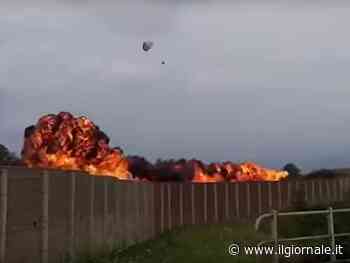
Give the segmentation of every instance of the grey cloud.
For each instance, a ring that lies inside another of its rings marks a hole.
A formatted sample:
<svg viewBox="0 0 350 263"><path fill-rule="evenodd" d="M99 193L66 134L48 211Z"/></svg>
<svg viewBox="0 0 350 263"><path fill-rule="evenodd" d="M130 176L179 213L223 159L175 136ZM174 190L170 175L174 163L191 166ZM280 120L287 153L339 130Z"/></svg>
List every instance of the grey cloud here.
<svg viewBox="0 0 350 263"><path fill-rule="evenodd" d="M117 4L107 2L65 2L60 3L10 4L1 10L0 47L0 124L0 138L14 150L20 151L23 129L43 114L65 110L88 116L110 135L113 144L122 146L127 153L144 155L152 159L168 157L197 157L207 161L252 159L269 166L281 167L287 161L298 161L306 168L312 168L328 155L341 156L347 144L349 81L347 70L350 64L349 41L347 33L349 5L341 8L327 4L321 6L283 3L278 5L250 3L233 5L210 2L199 4L193 2L150 4L146 2L128 2ZM149 39L155 42L154 48L148 53L142 52L142 41ZM346 160L336 162L330 158L323 165L347 165Z"/></svg>

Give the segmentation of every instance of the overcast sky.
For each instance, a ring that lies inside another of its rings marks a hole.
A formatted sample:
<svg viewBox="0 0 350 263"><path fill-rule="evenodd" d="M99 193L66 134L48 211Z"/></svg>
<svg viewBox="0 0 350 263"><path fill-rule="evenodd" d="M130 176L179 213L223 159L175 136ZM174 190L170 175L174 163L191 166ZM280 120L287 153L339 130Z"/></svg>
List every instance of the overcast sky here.
<svg viewBox="0 0 350 263"><path fill-rule="evenodd" d="M69 111L77 115L86 115L110 136L112 146L121 146L127 154L142 155L153 161L157 158L197 158L206 161L237 161L252 160L267 166L279 168L291 160L305 169L328 167L350 167L350 73L350 37L348 33L350 6L339 2L328 4L323 1L315 1L306 5L301 1L249 2L232 4L222 1L99 1L66 1L60 3L13 1L11 5L2 0L0 5L0 142L19 154L23 141L23 129L34 123L43 114ZM155 44L150 52L142 52L142 40L152 40Z"/></svg>

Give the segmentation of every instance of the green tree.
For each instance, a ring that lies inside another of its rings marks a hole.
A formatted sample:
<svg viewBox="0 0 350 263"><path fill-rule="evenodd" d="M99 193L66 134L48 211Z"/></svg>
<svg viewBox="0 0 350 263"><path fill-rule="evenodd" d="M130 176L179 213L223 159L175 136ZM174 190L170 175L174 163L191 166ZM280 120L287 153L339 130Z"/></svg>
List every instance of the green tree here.
<svg viewBox="0 0 350 263"><path fill-rule="evenodd" d="M299 176L301 172L301 169L293 163L289 163L285 165L283 169L285 171L287 171L290 176Z"/></svg>
<svg viewBox="0 0 350 263"><path fill-rule="evenodd" d="M18 161L18 159L14 153L10 152L8 148L1 144L0 145L0 162L3 163L9 163L13 162Z"/></svg>

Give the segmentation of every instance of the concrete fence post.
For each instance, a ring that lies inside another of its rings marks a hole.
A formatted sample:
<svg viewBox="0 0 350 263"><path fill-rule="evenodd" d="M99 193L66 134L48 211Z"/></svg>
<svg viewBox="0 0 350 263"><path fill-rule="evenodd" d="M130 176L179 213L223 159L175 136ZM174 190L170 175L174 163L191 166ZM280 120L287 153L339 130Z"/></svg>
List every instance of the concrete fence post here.
<svg viewBox="0 0 350 263"><path fill-rule="evenodd" d="M318 191L316 193L318 194L315 194L315 197L317 201L318 202L322 201L321 194L322 196L321 182L318 180L315 181L315 185L317 185L317 187Z"/></svg>
<svg viewBox="0 0 350 263"><path fill-rule="evenodd" d="M339 196L339 201L343 201L344 197L344 185L345 181L344 178L340 178L338 182L339 182L339 189L340 187L339 192L340 195Z"/></svg>
<svg viewBox="0 0 350 263"><path fill-rule="evenodd" d="M204 183L204 196L203 200L204 216L204 223L206 224L208 220L208 208L207 195L208 187L207 183Z"/></svg>
<svg viewBox="0 0 350 263"><path fill-rule="evenodd" d="M272 209L272 183L270 182L268 182L268 203L269 209Z"/></svg>
<svg viewBox="0 0 350 263"><path fill-rule="evenodd" d="M218 196L217 187L217 183L214 183L214 216L215 216L214 218L215 222L218 222L219 218L218 211Z"/></svg>
<svg viewBox="0 0 350 263"><path fill-rule="evenodd" d="M114 243L116 243L119 237L118 234L118 229L116 228L120 227L120 216L119 218L120 213L119 209L118 202L120 202L118 192L119 189L118 188L119 184L120 183L115 180L113 180L113 186L114 192L113 196L114 200L114 218L113 227L114 239Z"/></svg>
<svg viewBox="0 0 350 263"><path fill-rule="evenodd" d="M143 240L145 240L149 238L148 230L150 225L151 225L149 209L150 204L148 201L148 197L150 193L149 190L149 184L147 183L143 183L143 213L142 226L143 236Z"/></svg>
<svg viewBox="0 0 350 263"><path fill-rule="evenodd" d="M321 204L324 200L325 191L323 183L323 180L319 180L318 178L319 195L319 199L318 199Z"/></svg>
<svg viewBox="0 0 350 263"><path fill-rule="evenodd" d="M127 181L123 182L121 182L120 197L121 202L120 203L122 214L121 227L122 225L121 231L120 231L124 242L123 242L126 246L132 244L133 234L130 228L130 225L134 223L130 217L132 216L135 207L133 201L131 197L132 193L132 184Z"/></svg>
<svg viewBox="0 0 350 263"><path fill-rule="evenodd" d="M107 244L107 225L108 219L107 221L108 215L108 194L109 178L105 177L103 179L104 182L103 189L104 194L103 199L104 206L103 207L103 227L102 231L103 243L106 244Z"/></svg>
<svg viewBox="0 0 350 263"><path fill-rule="evenodd" d="M304 181L304 185L303 183L304 187L304 192L306 204L309 200L309 198L308 185L309 181Z"/></svg>
<svg viewBox="0 0 350 263"><path fill-rule="evenodd" d="M165 215L164 198L165 197L164 190L165 190L164 187L164 183L160 183L160 207L161 213L160 218L161 216L160 220L161 226L160 225L161 230L161 234L164 231L165 227Z"/></svg>
<svg viewBox="0 0 350 263"><path fill-rule="evenodd" d="M300 191L299 187L300 189L299 185L299 181L297 180L295 180L295 192L294 196L295 196L293 201L298 201L298 197L300 193L298 192Z"/></svg>
<svg viewBox="0 0 350 263"><path fill-rule="evenodd" d="M235 197L236 213L236 217L239 218L240 214L240 207L239 192L239 185L241 184L236 182L235 185Z"/></svg>
<svg viewBox="0 0 350 263"><path fill-rule="evenodd" d="M331 199L330 186L330 182L327 178L325 182L326 183L326 187L327 199L328 204L329 203Z"/></svg>
<svg viewBox="0 0 350 263"><path fill-rule="evenodd" d="M282 197L281 182L279 181L277 182L277 186L278 198L277 196L278 202L278 209L281 209L282 207Z"/></svg>
<svg viewBox="0 0 350 263"><path fill-rule="evenodd" d="M76 173L72 172L70 175L70 180L71 178L70 185L71 189L70 190L70 199L69 218L69 255L72 260L75 256L75 210L76 182Z"/></svg>
<svg viewBox="0 0 350 263"><path fill-rule="evenodd" d="M250 218L251 214L251 201L250 186L250 182L246 182L246 190L247 206L247 218Z"/></svg>
<svg viewBox="0 0 350 263"><path fill-rule="evenodd" d="M171 189L172 191L171 183L169 183L167 184L168 198L168 210L167 208L168 212L168 229L172 229L172 208L171 204L172 200L171 197L172 199Z"/></svg>
<svg viewBox="0 0 350 263"><path fill-rule="evenodd" d="M147 233L148 233L148 239L153 238L154 234L153 231L153 227L155 224L154 215L153 202L153 186L152 182L148 182L148 188L147 186L148 191L147 192L147 196L146 200L148 204L148 210L147 215L149 218L149 225Z"/></svg>
<svg viewBox="0 0 350 263"><path fill-rule="evenodd" d="M335 183L334 185L334 180L330 180L330 200L333 202L335 199L336 193L334 193L334 189Z"/></svg>
<svg viewBox="0 0 350 263"><path fill-rule="evenodd" d="M315 197L315 180L312 180L311 183L311 203L314 204L316 202Z"/></svg>
<svg viewBox="0 0 350 263"><path fill-rule="evenodd" d="M152 219L152 227L151 231L152 237L155 237L156 235L156 224L155 226L156 221L155 214L155 186L153 182L150 183L150 188L151 194L150 199Z"/></svg>
<svg viewBox="0 0 350 263"><path fill-rule="evenodd" d="M262 183L260 182L258 182L258 214L260 215L262 212L262 191L261 186L262 188Z"/></svg>
<svg viewBox="0 0 350 263"><path fill-rule="evenodd" d="M333 179L332 182L333 180L333 190L332 188L333 196L333 201L338 201L339 191L339 189L337 189L338 181L337 179Z"/></svg>
<svg viewBox="0 0 350 263"><path fill-rule="evenodd" d="M131 196L132 200L134 200L135 203L133 217L134 224L133 228L133 232L134 238L133 236L133 241L138 242L140 241L139 235L140 227L140 198L139 194L140 192L140 188L141 182L136 182L133 184L132 182L130 185L133 189L132 193L133 195Z"/></svg>
<svg viewBox="0 0 350 263"><path fill-rule="evenodd" d="M89 249L91 253L93 248L94 234L94 211L95 193L95 176L90 176L90 196L89 219Z"/></svg>
<svg viewBox="0 0 350 263"><path fill-rule="evenodd" d="M140 181L136 183L136 192L135 196L137 201L136 202L136 209L135 213L136 217L136 228L135 226L136 234L136 238L137 242L141 242L143 239L143 224L146 223L143 216L143 210L144 206L143 201L143 187L144 183L141 181Z"/></svg>
<svg viewBox="0 0 350 263"><path fill-rule="evenodd" d="M225 196L224 194L225 198L225 218L228 222L229 218L229 187L228 183L226 183L224 184L225 190Z"/></svg>
<svg viewBox="0 0 350 263"><path fill-rule="evenodd" d="M141 215L142 213L141 222L142 240L145 240L147 237L147 232L146 234L147 228L148 227L145 227L149 225L148 206L147 199L148 187L147 183L143 182L142 185L141 204Z"/></svg>
<svg viewBox="0 0 350 263"><path fill-rule="evenodd" d="M148 206L148 210L149 222L150 226L148 232L148 238L153 238L155 234L154 233L154 227L155 223L154 216L154 204L153 195L154 189L153 191L153 186L152 182L149 182L148 185L148 194L147 201L149 205Z"/></svg>
<svg viewBox="0 0 350 263"><path fill-rule="evenodd" d="M49 229L48 222L49 197L49 175L48 171L44 170L42 174L42 205L41 226L41 263L48 263L49 258L48 251L48 233Z"/></svg>
<svg viewBox="0 0 350 263"><path fill-rule="evenodd" d="M141 181L140 183L139 194L139 223L140 227L139 228L140 236L140 240L142 241L144 240L145 230L144 232L145 227L144 227L147 222L147 218L145 216L145 194L145 183Z"/></svg>
<svg viewBox="0 0 350 263"><path fill-rule="evenodd" d="M196 214L195 216L195 185L193 182L191 185L191 208L192 224L194 225L196 221L195 218Z"/></svg>
<svg viewBox="0 0 350 263"><path fill-rule="evenodd" d="M6 169L1 169L1 178L0 199L0 203L1 207L0 216L0 225L1 223L0 232L0 263L5 263L6 261L6 242L7 230L6 232L7 226L7 198L8 178L8 170Z"/></svg>
<svg viewBox="0 0 350 263"><path fill-rule="evenodd" d="M180 200L179 204L180 210L180 226L183 226L184 222L184 203L183 196L184 194L183 185L182 182L179 186L179 193L180 191L179 196Z"/></svg>
<svg viewBox="0 0 350 263"><path fill-rule="evenodd" d="M290 200L292 199L291 196L292 192L291 194L291 185L290 181L286 181L287 185L287 207L288 207L290 206L292 201Z"/></svg>

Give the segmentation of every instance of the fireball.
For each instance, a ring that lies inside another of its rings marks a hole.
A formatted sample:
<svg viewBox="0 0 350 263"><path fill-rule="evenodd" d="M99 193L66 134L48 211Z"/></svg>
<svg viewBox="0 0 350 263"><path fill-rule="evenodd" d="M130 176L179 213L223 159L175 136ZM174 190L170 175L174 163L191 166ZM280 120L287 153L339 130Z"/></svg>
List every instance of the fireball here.
<svg viewBox="0 0 350 263"><path fill-rule="evenodd" d="M121 150L117 149L113 149L109 147L109 139L107 135L98 128L94 123L84 116L75 118L71 113L61 111L58 115L51 114L41 117L35 125L30 126L25 129L25 137L22 152L22 159L28 167L37 167L67 170L84 171L94 175L104 175L113 176L122 179L130 179L130 174L128 167L128 163Z"/></svg>
<svg viewBox="0 0 350 263"><path fill-rule="evenodd" d="M24 142L22 152L22 160L29 167L37 167L88 172L92 175L104 175L116 177L120 179L160 181L189 181L201 183L210 182L272 181L278 181L288 177L288 172L265 168L253 162L245 162L240 164L229 162L205 164L198 160L188 160L182 159L177 161L169 160L154 164L148 163L145 158L135 157L125 157L121 148L110 148L109 143L109 137L87 117L75 117L70 113L61 111L58 115L50 114L40 117L36 124L26 128L24 134Z"/></svg>

